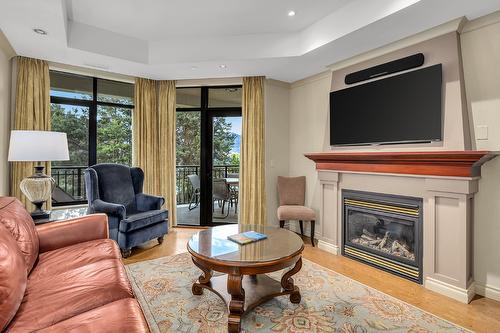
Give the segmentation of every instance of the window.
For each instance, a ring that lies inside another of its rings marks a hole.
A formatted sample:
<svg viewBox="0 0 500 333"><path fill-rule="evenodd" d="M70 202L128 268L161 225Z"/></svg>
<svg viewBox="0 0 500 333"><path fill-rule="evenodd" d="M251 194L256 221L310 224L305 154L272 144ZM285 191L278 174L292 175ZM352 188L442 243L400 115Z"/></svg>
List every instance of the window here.
<svg viewBox="0 0 500 333"><path fill-rule="evenodd" d="M98 163L118 163L130 165L132 158L132 115L134 99L134 84L53 71L50 72L51 92L52 130L67 133L70 161L56 161L52 163L52 176L56 182L53 198L53 206L86 203L83 174L86 167Z"/></svg>

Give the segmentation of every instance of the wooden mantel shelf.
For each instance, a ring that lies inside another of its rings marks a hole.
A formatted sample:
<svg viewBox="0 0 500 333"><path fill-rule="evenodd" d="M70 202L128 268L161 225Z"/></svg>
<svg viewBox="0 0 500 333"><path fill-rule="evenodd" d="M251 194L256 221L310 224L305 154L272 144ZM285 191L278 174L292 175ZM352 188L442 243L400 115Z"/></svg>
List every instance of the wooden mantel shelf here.
<svg viewBox="0 0 500 333"><path fill-rule="evenodd" d="M480 151L470 151L443 151L421 152L330 152L308 153L304 155L315 162L317 170L328 170L358 172L422 175L456 177L475 177L480 176L481 165L498 155L498 152Z"/></svg>

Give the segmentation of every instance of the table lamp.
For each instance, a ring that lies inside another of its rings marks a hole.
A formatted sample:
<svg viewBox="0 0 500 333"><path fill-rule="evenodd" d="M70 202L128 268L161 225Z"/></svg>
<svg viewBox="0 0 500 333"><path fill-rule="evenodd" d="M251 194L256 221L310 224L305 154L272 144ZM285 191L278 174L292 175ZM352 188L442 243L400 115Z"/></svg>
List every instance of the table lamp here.
<svg viewBox="0 0 500 333"><path fill-rule="evenodd" d="M11 132L8 159L8 161L25 162L38 162L33 175L23 179L20 184L20 188L22 192L35 206L35 210L31 213L32 217L37 219L49 217L49 212L42 209L43 204L50 199L55 183L54 179L44 173L44 167L40 162L69 160L67 137L66 133L46 131L37 131L13 130Z"/></svg>

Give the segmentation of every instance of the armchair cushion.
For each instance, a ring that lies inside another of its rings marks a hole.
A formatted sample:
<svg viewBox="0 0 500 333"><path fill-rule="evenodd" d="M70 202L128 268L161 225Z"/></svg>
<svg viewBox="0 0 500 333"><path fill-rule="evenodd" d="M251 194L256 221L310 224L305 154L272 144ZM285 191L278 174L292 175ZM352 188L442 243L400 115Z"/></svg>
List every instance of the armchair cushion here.
<svg viewBox="0 0 500 333"><path fill-rule="evenodd" d="M56 223L50 223L38 226L36 229L40 244L40 253L49 251L64 247L97 239L104 239L108 238L108 233L107 216L104 214L94 214Z"/></svg>
<svg viewBox="0 0 500 333"><path fill-rule="evenodd" d="M125 219L120 222L119 229L122 232L129 232L135 230L164 221L168 218L168 211L164 209L159 210L154 210L132 214Z"/></svg>
<svg viewBox="0 0 500 333"><path fill-rule="evenodd" d="M26 264L27 274L31 271L38 256L39 248L39 240L36 232L34 223L30 215L19 200L13 197L0 197L0 222L11 234L15 240L24 257Z"/></svg>

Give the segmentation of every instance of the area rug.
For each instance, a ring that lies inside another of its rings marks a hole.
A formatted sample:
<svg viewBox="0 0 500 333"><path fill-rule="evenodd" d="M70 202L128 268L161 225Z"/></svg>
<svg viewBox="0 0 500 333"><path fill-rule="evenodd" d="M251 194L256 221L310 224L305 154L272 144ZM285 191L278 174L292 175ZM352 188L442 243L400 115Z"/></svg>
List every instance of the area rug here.
<svg viewBox="0 0 500 333"><path fill-rule="evenodd" d="M302 300L300 304L292 304L286 296L278 297L256 308L244 317L241 331L246 333L263 332L318 333L331 332L353 333L374 332L471 332L467 330L362 284L307 260L303 260L303 266L300 272L293 277L296 284L301 289ZM127 265L126 269L131 281L134 292L139 301L153 333L163 332L216 333L227 332L227 311L221 299L211 292L205 290L202 296L193 296L190 288L201 272L192 262L188 252L177 255ZM269 275L279 281L282 272L277 272Z"/></svg>

